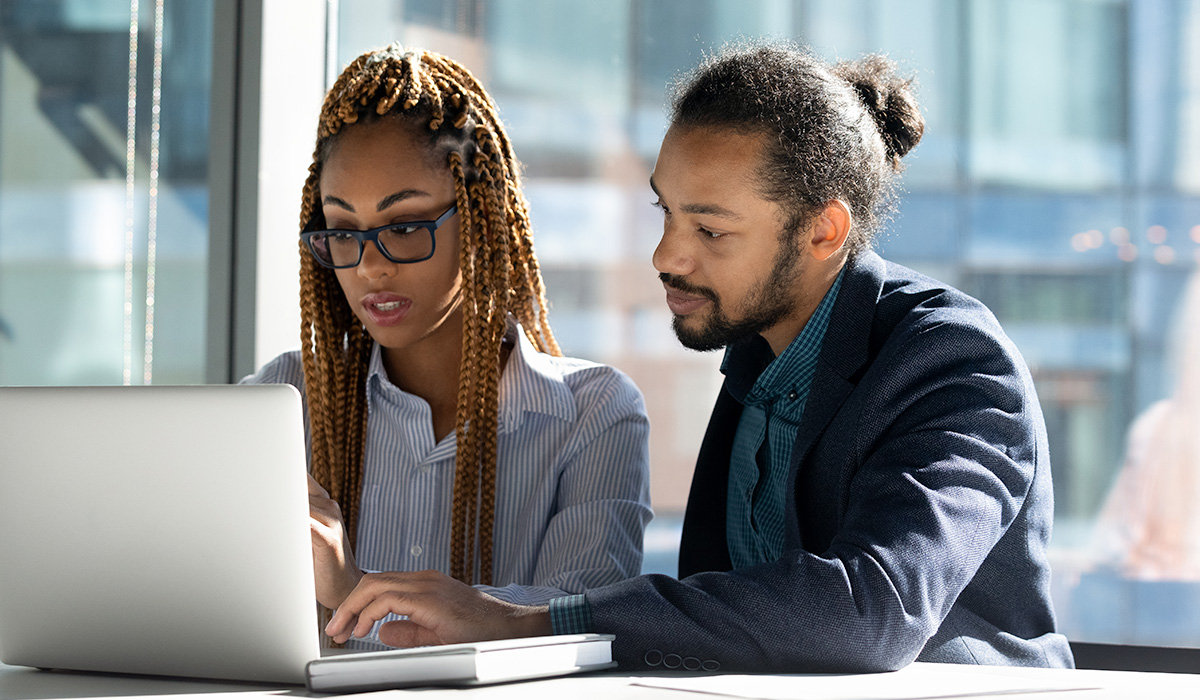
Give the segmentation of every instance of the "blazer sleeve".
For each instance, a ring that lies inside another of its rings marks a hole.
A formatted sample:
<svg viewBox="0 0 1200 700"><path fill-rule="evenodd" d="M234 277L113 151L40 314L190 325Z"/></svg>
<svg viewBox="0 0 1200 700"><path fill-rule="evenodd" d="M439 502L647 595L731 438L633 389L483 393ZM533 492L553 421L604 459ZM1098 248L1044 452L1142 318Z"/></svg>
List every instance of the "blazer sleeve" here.
<svg viewBox="0 0 1200 700"><path fill-rule="evenodd" d="M844 478L844 487L830 484L829 493L796 494L797 501L839 497L834 537L822 551L790 548L776 561L734 571L699 573L683 580L651 575L587 592L596 631L615 634L614 655L624 670L682 666L728 671L878 671L899 668L915 659L1023 505L1039 460L1036 433L1040 419L1028 374L1010 342L994 327L948 313L909 328L888 344L863 375L820 440L836 440L846 464L834 472Z"/></svg>

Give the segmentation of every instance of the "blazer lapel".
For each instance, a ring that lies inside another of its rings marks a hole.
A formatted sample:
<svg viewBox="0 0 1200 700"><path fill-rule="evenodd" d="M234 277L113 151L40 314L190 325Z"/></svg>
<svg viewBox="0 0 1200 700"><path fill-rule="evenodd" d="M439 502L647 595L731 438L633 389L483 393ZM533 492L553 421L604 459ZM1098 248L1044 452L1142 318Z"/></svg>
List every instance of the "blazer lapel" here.
<svg viewBox="0 0 1200 700"><path fill-rule="evenodd" d="M702 571L729 571L732 567L726 535L726 505L730 464L733 441L743 406L730 395L723 383L702 443L693 477L685 512L678 563L678 577L683 578Z"/></svg>
<svg viewBox="0 0 1200 700"><path fill-rule="evenodd" d="M874 251L865 251L849 263L838 294L814 374L810 392L793 446L788 484L789 492L794 492L796 476L809 451L857 384L857 373L868 360L870 333L882 288L884 262Z"/></svg>

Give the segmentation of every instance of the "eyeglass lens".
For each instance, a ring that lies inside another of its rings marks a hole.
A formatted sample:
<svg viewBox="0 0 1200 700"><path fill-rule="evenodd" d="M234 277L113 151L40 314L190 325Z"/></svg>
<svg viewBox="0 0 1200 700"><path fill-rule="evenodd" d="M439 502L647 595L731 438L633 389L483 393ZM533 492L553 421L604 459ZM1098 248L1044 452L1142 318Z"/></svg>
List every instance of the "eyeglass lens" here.
<svg viewBox="0 0 1200 700"><path fill-rule="evenodd" d="M395 226L378 232L377 243L389 258L399 261L426 259L431 254L433 241L429 232L425 227ZM337 232L313 237L312 242L314 251L322 258L336 266L353 266L359 262L363 244L353 234Z"/></svg>

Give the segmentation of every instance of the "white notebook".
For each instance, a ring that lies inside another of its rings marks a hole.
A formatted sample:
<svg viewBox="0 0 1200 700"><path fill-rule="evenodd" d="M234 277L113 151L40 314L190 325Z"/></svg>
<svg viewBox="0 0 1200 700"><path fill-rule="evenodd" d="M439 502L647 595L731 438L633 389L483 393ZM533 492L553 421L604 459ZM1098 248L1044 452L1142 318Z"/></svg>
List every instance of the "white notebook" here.
<svg viewBox="0 0 1200 700"><path fill-rule="evenodd" d="M546 677L614 667L611 657L612 635L602 634L550 636L361 653L328 657L309 662L306 671L308 688L318 692L348 692L437 685L475 685Z"/></svg>

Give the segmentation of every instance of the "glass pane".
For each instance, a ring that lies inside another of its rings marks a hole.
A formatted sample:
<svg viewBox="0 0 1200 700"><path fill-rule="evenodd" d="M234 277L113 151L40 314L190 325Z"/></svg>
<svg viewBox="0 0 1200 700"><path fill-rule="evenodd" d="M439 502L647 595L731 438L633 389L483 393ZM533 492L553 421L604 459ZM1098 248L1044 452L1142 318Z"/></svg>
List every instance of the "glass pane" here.
<svg viewBox="0 0 1200 700"><path fill-rule="evenodd" d="M127 0L40 2L36 0L0 0L0 384L47 384L194 383L203 381L208 234L208 136L212 11L210 2L166 2L139 3L135 41L131 47L131 3Z"/></svg>
<svg viewBox="0 0 1200 700"><path fill-rule="evenodd" d="M971 67L969 83L970 170L978 181L1003 184L1046 186L1068 189L1092 189L1117 185L1124 177L1126 154L1123 141L1127 127L1125 96L1127 92L1125 45L1127 22L1125 3L1108 0L982 0L969 3L968 57Z"/></svg>
<svg viewBox="0 0 1200 700"><path fill-rule="evenodd" d="M1135 49L1131 54L1131 70L1137 81L1132 87L1137 90L1131 113L1132 123L1136 125L1130 136L1136 147L1136 175L1144 185L1200 192L1200 3L1195 0L1181 0L1172 11L1143 7L1144 3L1130 3L1131 41Z"/></svg>
<svg viewBox="0 0 1200 700"><path fill-rule="evenodd" d="M1063 631L1077 640L1200 646L1200 508L1200 446L1195 441L1200 401L1194 331L1200 327L1200 219L1197 97L1200 93L1200 0L1141 4L1116 0L757 0L678 0L563 3L545 1L418 3L342 3L337 52L345 63L362 51L394 39L450 54L470 66L496 98L522 159L556 330L566 352L613 364L629 373L645 392L653 426L653 496L658 517L647 536L647 570L673 573L678 524L698 447L720 380L716 356L684 352L674 340L650 259L662 227L646 182L665 128L666 87L725 40L766 35L793 38L832 60L885 51L916 77L928 131L909 160L899 212L877 244L883 255L960 287L988 303L1021 350L1034 373L1050 436L1057 510L1053 548L1055 598ZM1173 566L1150 571L1144 538L1112 536L1117 532L1166 532L1177 549L1164 556ZM1182 509L1170 529L1151 515ZM1142 467L1168 443L1180 447ZM1187 429L1163 415L1192 417Z"/></svg>

